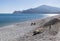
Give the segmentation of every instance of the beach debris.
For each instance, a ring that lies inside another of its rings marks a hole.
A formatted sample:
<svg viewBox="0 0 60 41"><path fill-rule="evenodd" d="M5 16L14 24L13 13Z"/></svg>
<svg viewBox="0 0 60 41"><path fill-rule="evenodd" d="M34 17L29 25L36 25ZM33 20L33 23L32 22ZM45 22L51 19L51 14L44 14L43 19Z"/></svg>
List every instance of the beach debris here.
<svg viewBox="0 0 60 41"><path fill-rule="evenodd" d="M33 36L39 34L41 34L42 33L44 28L40 27L37 28L37 30L36 28L34 32L33 30Z"/></svg>

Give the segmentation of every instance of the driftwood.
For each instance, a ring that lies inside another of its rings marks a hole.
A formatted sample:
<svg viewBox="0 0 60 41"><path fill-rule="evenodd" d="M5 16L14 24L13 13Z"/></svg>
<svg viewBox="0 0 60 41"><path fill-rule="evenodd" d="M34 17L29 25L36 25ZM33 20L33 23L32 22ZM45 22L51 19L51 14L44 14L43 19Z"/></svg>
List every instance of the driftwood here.
<svg viewBox="0 0 60 41"><path fill-rule="evenodd" d="M41 34L44 30L45 29L41 27L37 27L39 28L35 29L35 31L34 31L32 36L39 34Z"/></svg>

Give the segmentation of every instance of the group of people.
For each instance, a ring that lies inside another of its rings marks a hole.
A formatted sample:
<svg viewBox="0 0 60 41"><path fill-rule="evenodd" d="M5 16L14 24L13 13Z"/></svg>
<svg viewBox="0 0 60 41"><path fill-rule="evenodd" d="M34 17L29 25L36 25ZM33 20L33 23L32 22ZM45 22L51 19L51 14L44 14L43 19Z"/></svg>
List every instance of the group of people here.
<svg viewBox="0 0 60 41"><path fill-rule="evenodd" d="M34 23L31 23L31 27L33 25L36 25L35 21Z"/></svg>

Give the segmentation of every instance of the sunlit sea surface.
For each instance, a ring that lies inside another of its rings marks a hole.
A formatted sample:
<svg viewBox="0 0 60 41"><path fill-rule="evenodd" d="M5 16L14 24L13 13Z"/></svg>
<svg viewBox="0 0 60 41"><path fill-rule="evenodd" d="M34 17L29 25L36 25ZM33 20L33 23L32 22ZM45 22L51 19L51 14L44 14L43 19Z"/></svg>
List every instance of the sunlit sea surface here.
<svg viewBox="0 0 60 41"><path fill-rule="evenodd" d="M26 21L28 20L39 19L46 17L48 15L42 14L1 14L0 12L0 26L2 26L14 23Z"/></svg>

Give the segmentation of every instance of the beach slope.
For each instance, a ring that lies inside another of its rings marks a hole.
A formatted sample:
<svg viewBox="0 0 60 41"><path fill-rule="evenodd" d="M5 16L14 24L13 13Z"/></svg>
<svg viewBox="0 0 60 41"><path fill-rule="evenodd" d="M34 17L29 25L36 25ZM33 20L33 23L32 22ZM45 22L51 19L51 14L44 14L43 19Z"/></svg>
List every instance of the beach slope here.
<svg viewBox="0 0 60 41"><path fill-rule="evenodd" d="M56 36L55 34L55 36L50 33L55 33L53 32L51 31L57 29L56 27L60 28L58 27L60 27L60 23L53 25L51 30L50 32L48 26L45 31L41 34L35 35L37 36L32 36L33 33L32 32L38 27L39 27L50 20L54 18L56 18L60 19L60 15L56 15L58 16L48 17L43 19L39 19L35 20L22 22L10 25L6 26L0 27L0 41L59 41L60 37L57 36L60 36L60 30ZM31 25L31 23L37 23L35 25Z"/></svg>

